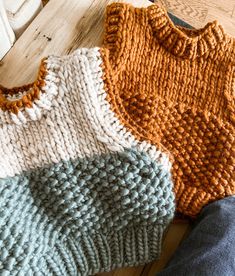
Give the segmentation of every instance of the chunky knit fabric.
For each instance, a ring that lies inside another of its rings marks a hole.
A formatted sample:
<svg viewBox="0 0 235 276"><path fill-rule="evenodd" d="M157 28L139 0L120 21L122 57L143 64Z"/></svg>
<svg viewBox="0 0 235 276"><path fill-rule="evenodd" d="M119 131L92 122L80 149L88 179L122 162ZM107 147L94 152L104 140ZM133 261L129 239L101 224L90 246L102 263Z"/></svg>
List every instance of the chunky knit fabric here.
<svg viewBox="0 0 235 276"><path fill-rule="evenodd" d="M69 56L59 57L50 56L42 61L37 80L32 84L12 89L1 87L0 94L0 230L0 276L27 275L89 275L119 267L143 264L159 257L163 233L172 219L174 211L174 196L170 173L170 163L166 155L147 142L141 142L122 125L110 107L104 87L100 49L79 49Z"/></svg>
<svg viewBox="0 0 235 276"><path fill-rule="evenodd" d="M224 32L223 28L216 22L208 23L203 29L191 30L174 25L163 8L157 5L153 5L146 8L135 8L129 5L120 3L115 3L108 6L106 18L106 31L104 45L108 50L101 52L104 60L105 86L112 109L119 117L123 124L137 137L142 140L147 140L170 153L174 161L173 174L178 211L190 216L196 216L204 205L215 200L235 193L235 86L235 40Z"/></svg>

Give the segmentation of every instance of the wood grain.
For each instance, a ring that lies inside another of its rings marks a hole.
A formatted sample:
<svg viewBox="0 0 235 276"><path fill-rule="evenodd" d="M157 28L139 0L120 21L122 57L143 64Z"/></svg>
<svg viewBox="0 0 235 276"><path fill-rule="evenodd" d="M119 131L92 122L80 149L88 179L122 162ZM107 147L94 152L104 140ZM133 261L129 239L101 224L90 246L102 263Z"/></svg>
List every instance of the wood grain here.
<svg viewBox="0 0 235 276"><path fill-rule="evenodd" d="M50 1L48 0L42 0L43 7L44 6Z"/></svg>
<svg viewBox="0 0 235 276"><path fill-rule="evenodd" d="M104 13L105 8L107 4L114 1L104 0L89 0L83 1L71 0L67 1L59 0L51 0L24 33L17 41L11 50L4 58L1 63L0 72L0 83L5 86L9 87L21 85L24 83L34 81L39 63L42 58L51 54L57 55L61 55L69 53L79 47L90 47L100 45L102 40ZM146 6L151 3L146 0L138 0L134 1L128 1L138 6Z"/></svg>
<svg viewBox="0 0 235 276"><path fill-rule="evenodd" d="M114 271L106 273L102 273L96 275L98 276L136 276L140 275L142 276L142 274L144 270L144 266L139 266L137 267L130 267L126 268L118 269Z"/></svg>
<svg viewBox="0 0 235 276"><path fill-rule="evenodd" d="M206 23L211 21L218 20L222 24L228 34L235 36L235 0L222 0L224 1L216 0L196 0L198 1L192 0L156 0L156 2L160 2L166 7L168 11L172 12L175 15L181 18L193 26L197 28L203 27Z"/></svg>

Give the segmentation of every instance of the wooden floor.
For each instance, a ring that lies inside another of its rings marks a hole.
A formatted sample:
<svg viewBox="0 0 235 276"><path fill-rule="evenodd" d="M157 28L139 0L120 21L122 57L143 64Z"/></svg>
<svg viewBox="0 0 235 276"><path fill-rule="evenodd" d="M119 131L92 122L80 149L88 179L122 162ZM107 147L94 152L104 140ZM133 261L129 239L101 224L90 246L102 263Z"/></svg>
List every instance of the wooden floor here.
<svg viewBox="0 0 235 276"><path fill-rule="evenodd" d="M88 0L84 1L78 0L54 1L54 6L50 8L50 3L46 5L42 14L34 21L34 25L30 27L22 37L0 64L0 83L10 87L12 83L19 85L32 80L38 64L38 60L49 53L62 54L72 51L76 47L91 45L90 37L95 37L94 42L100 34L97 25L92 25L89 18L85 16L82 17L83 12L89 7L98 6L98 3L106 3L110 0ZM171 12L175 15L181 18L193 26L197 28L203 27L207 22L217 19L224 27L227 32L235 36L235 0L158 0ZM178 245L180 241L189 228L187 224L172 224L164 242L162 255L159 262L155 262L145 266L117 270L113 272L100 274L98 275L107 276L153 276L164 267ZM58 13L60 13L59 2L66 6L72 1L75 9L80 1L83 3L76 15L69 13L60 18ZM60 23L61 32L63 32L63 44L60 43L61 38L60 34L56 32L55 19ZM78 35L84 25L91 30L84 34L86 38ZM81 19L80 25L73 24ZM46 18L48 22L42 22L43 18ZM70 20L73 28L68 24ZM97 18L97 22L100 22L100 18ZM48 1L44 0L44 4ZM90 16L95 16L95 13Z"/></svg>
<svg viewBox="0 0 235 276"><path fill-rule="evenodd" d="M187 22L191 25L197 28L203 27L207 22L215 20L215 19L222 23L228 33L235 36L235 0L222 0L224 1L218 0L155 0L156 3L160 3L166 7L168 11L179 17ZM42 0L44 5L50 0Z"/></svg>
<svg viewBox="0 0 235 276"><path fill-rule="evenodd" d="M203 27L206 23L210 21L217 20L222 24L227 32L235 37L235 0L158 0L155 2L160 2L166 7L168 11L172 12L175 15L181 18L193 26L197 28Z"/></svg>

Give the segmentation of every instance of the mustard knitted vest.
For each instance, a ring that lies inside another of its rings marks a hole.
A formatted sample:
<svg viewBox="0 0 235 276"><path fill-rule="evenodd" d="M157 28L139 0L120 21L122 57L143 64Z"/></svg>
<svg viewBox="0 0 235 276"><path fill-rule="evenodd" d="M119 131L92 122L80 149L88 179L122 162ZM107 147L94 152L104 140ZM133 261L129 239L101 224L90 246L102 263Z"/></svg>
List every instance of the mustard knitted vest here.
<svg viewBox="0 0 235 276"><path fill-rule="evenodd" d="M197 30L191 30L174 25L163 8L153 4L147 8L135 8L129 5L115 2L108 7L106 17L106 30L104 44L108 50L102 52L104 64L106 91L113 110L125 126L137 137L142 140L147 140L151 143L160 147L171 154L174 161L173 168L173 174L178 211L190 216L194 216L198 214L203 206L212 201L235 193L235 110L235 40L227 34L217 22L208 23L204 28Z"/></svg>

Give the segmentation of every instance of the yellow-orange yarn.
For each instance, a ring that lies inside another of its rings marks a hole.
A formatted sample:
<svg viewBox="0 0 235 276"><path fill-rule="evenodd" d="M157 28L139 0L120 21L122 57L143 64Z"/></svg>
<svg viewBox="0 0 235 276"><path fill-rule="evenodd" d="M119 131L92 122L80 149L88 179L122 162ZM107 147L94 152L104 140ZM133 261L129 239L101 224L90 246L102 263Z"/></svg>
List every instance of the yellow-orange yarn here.
<svg viewBox="0 0 235 276"><path fill-rule="evenodd" d="M191 30L175 26L169 18L165 9L157 5L153 5L147 8L135 8L129 4L115 3L108 6L106 17L106 30L104 42L105 48L102 52L104 63L104 80L106 89L109 95L109 100L114 111L118 114L119 118L138 138L147 140L157 145L171 153L174 159L173 172L178 211L182 213L193 217L198 214L203 206L212 201L235 193L235 90L235 39L225 33L222 27L216 22L208 23L203 29Z"/></svg>

